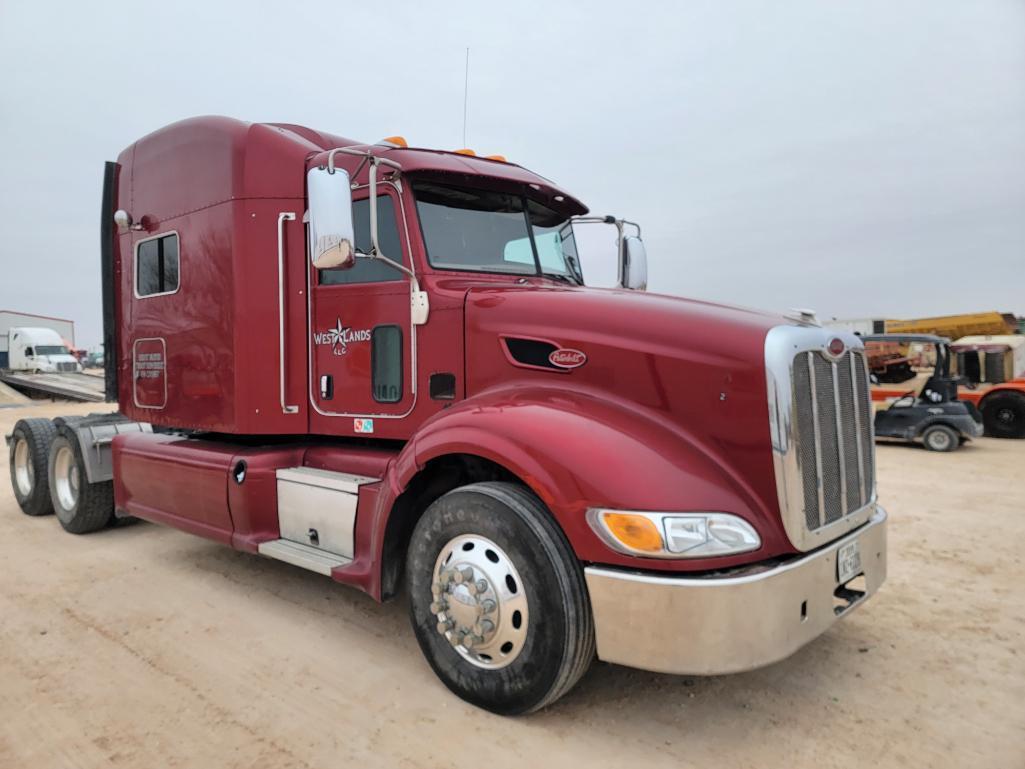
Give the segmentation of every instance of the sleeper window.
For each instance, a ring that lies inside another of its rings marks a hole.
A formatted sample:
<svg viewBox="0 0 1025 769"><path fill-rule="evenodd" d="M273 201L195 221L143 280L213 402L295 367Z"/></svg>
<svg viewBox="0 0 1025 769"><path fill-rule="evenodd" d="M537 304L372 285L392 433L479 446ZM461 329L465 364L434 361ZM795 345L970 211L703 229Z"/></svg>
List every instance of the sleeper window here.
<svg viewBox="0 0 1025 769"><path fill-rule="evenodd" d="M138 243L136 251L136 291L138 296L142 297L173 293L179 289L179 243L177 234L170 234Z"/></svg>

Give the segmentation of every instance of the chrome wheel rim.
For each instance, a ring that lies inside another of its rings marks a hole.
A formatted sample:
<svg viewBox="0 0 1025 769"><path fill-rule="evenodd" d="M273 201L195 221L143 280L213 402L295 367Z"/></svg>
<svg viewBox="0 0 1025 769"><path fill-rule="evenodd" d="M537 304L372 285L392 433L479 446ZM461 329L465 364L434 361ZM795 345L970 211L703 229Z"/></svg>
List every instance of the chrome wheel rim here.
<svg viewBox="0 0 1025 769"><path fill-rule="evenodd" d="M500 669L512 663L523 649L529 624L528 604L523 581L509 556L493 541L477 535L460 535L447 543L442 549L435 563L431 587L433 600L429 609L437 620L436 628L465 660L477 667L487 669Z"/></svg>
<svg viewBox="0 0 1025 769"><path fill-rule="evenodd" d="M20 437L15 444L14 455L14 472L17 488L22 497L27 497L32 493L35 483L34 467L31 458L31 454L27 440Z"/></svg>
<svg viewBox="0 0 1025 769"><path fill-rule="evenodd" d="M938 431L930 436L930 445L935 449L940 450L944 450L950 446L951 442L950 436L946 433L941 431Z"/></svg>
<svg viewBox="0 0 1025 769"><path fill-rule="evenodd" d="M60 507L67 511L74 509L78 499L80 479L78 467L71 449L66 446L61 446L57 451L54 462L54 485Z"/></svg>

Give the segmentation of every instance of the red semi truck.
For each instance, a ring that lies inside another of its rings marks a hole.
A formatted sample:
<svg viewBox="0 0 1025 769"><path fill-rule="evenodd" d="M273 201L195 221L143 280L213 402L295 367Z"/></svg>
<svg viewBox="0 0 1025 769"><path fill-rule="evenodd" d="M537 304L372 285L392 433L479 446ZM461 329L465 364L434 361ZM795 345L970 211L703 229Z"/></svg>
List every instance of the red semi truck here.
<svg viewBox="0 0 1025 769"><path fill-rule="evenodd" d="M118 516L147 519L324 574L385 601L406 588L415 637L436 674L457 696L496 713L513 714L539 709L569 691L594 659L676 674L717 674L746 670L784 659L877 591L886 574L886 514L876 502L872 423L865 353L855 334L820 327L809 315L785 317L643 292L647 270L638 228L612 217L588 217L585 205L550 181L500 158L407 147L398 136L373 146L299 126L206 117L179 122L140 139L106 166L101 227L107 388L119 414L18 422L9 440L12 484L24 513L55 513L64 528L76 534L102 529ZM587 288L573 239L574 224L608 221L620 245L619 289Z"/></svg>

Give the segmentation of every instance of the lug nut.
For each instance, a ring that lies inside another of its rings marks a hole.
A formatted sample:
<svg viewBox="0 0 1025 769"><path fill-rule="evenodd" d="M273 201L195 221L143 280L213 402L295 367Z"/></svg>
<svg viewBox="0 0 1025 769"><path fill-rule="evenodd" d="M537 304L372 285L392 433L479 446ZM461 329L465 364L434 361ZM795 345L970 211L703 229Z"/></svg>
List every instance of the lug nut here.
<svg viewBox="0 0 1025 769"><path fill-rule="evenodd" d="M485 579L481 579L476 582L476 588L478 593L484 593L488 591L489 587L489 583Z"/></svg>
<svg viewBox="0 0 1025 769"><path fill-rule="evenodd" d="M444 601L435 601L430 604L430 612L433 614L439 614L447 609L447 603Z"/></svg>
<svg viewBox="0 0 1025 769"><path fill-rule="evenodd" d="M469 650L473 648L476 642L475 636L471 635L466 635L462 640L462 644L465 648Z"/></svg>
<svg viewBox="0 0 1025 769"><path fill-rule="evenodd" d="M443 587L441 583L437 581L432 583L431 588L432 595L437 599L444 591Z"/></svg>
<svg viewBox="0 0 1025 769"><path fill-rule="evenodd" d="M447 631L451 630L454 626L454 622L450 619L446 619L437 623L436 628L439 633L444 635Z"/></svg>
<svg viewBox="0 0 1025 769"><path fill-rule="evenodd" d="M453 570L446 570L439 575L440 579L440 584L443 586L447 586L453 579Z"/></svg>
<svg viewBox="0 0 1025 769"><path fill-rule="evenodd" d="M490 620L484 619L479 622L474 626L473 630L476 635L483 636L494 630L495 626Z"/></svg>
<svg viewBox="0 0 1025 769"><path fill-rule="evenodd" d="M463 643L464 637L461 633L453 633L449 638L450 642L453 647L457 647Z"/></svg>
<svg viewBox="0 0 1025 769"><path fill-rule="evenodd" d="M495 601L491 599L486 599L482 602L481 606L485 614L489 614L495 611L497 605Z"/></svg>

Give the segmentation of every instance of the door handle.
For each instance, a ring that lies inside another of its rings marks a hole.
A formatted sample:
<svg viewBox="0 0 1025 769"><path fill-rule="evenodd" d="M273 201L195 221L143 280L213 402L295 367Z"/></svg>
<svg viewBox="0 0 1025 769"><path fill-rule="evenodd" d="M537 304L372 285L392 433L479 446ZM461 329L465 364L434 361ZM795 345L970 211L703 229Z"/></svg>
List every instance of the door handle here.
<svg viewBox="0 0 1025 769"><path fill-rule="evenodd" d="M324 400L331 400L333 397L333 377L330 375L322 375L320 378L320 388L321 398Z"/></svg>
<svg viewBox="0 0 1025 769"><path fill-rule="evenodd" d="M286 405L286 398L285 319L284 270L284 222L296 220L295 212L280 212L278 216L277 230L279 302L279 401L283 414L297 414L300 408L295 405Z"/></svg>

